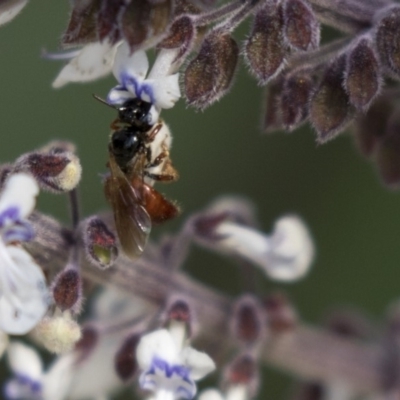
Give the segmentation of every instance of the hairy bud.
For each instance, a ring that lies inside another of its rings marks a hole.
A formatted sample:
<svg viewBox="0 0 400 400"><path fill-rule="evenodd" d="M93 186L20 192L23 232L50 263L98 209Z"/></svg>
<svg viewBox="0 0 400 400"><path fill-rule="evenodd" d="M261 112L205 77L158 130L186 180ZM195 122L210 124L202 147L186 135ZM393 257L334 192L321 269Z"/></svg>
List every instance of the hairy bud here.
<svg viewBox="0 0 400 400"><path fill-rule="evenodd" d="M393 189L398 189L400 186L400 113L398 108L392 115L387 123L387 126L384 135L377 144L375 158L379 173L383 182L389 187Z"/></svg>
<svg viewBox="0 0 400 400"><path fill-rule="evenodd" d="M102 269L110 267L115 261L118 255L118 248L116 242L116 237L99 217L95 216L90 218L85 222L83 230L83 239L88 260L96 266Z"/></svg>
<svg viewBox="0 0 400 400"><path fill-rule="evenodd" d="M317 48L319 44L320 36L320 26L318 20L317 20L311 7L306 0L286 0L283 10L284 24L284 33L287 43L296 50L305 51Z"/></svg>
<svg viewBox="0 0 400 400"><path fill-rule="evenodd" d="M245 295L238 299L234 307L232 323L232 329L234 337L244 344L249 345L253 344L261 340L265 331L265 322L264 313L258 301L254 296L249 295Z"/></svg>
<svg viewBox="0 0 400 400"><path fill-rule="evenodd" d="M171 49L178 48L180 49L175 61L182 57L190 52L193 46L195 40L196 34L196 29L194 25L191 17L187 15L183 15L178 17L172 24L169 30L169 35L157 46L161 48Z"/></svg>
<svg viewBox="0 0 400 400"><path fill-rule="evenodd" d="M151 43L155 43L161 39L161 35L165 32L170 21L173 7L172 0L165 0L161 2L156 2L148 0L131 0L122 14L121 19L121 31L123 36L127 41L132 52L138 49L149 45L148 41L151 39Z"/></svg>
<svg viewBox="0 0 400 400"><path fill-rule="evenodd" d="M281 101L281 106L282 122L286 129L291 130L295 129L303 122L304 122L308 115L308 105L313 89L313 85L314 83L310 75L310 71L302 71L291 74L286 77L283 83Z"/></svg>
<svg viewBox="0 0 400 400"><path fill-rule="evenodd" d="M319 86L312 97L309 112L311 122L318 134L318 142L324 143L332 139L345 128L352 114L352 110L348 103L349 99L347 94L343 86L343 71L345 70L346 62L345 56L340 56L328 66L326 70Z"/></svg>
<svg viewBox="0 0 400 400"><path fill-rule="evenodd" d="M263 128L265 133L273 132L283 127L282 123L281 100L281 95L283 88L283 80L278 78L278 79L272 82L267 86L265 94L265 110L263 118Z"/></svg>
<svg viewBox="0 0 400 400"><path fill-rule="evenodd" d="M98 34L100 41L103 41L107 36L111 43L117 43L121 38L121 34L119 25L119 21L118 16L122 13L126 6L125 0L101 0L101 5L97 17Z"/></svg>
<svg viewBox="0 0 400 400"><path fill-rule="evenodd" d="M291 304L289 302L285 295L281 293L275 293L270 295L264 299L264 309L266 313L267 323L270 331L274 334L279 334L292 331L297 324L297 315Z"/></svg>
<svg viewBox="0 0 400 400"><path fill-rule="evenodd" d="M375 41L380 58L383 64L393 72L398 75L400 75L400 7L391 7L380 20L376 32L376 39Z"/></svg>
<svg viewBox="0 0 400 400"><path fill-rule="evenodd" d="M233 79L237 64L239 51L237 44L233 38L228 34L217 31L212 31L204 40L198 54L189 64L184 74L185 94L189 104L201 109L205 108L221 98L229 89Z"/></svg>
<svg viewBox="0 0 400 400"><path fill-rule="evenodd" d="M261 84L265 85L269 81L276 77L282 70L284 66L287 53L287 49L284 42L283 31L283 23L282 8L279 6L272 6L268 4L256 13L252 30L244 46L244 54L251 71Z"/></svg>
<svg viewBox="0 0 400 400"><path fill-rule="evenodd" d="M135 374L138 368L138 365L136 359L136 348L140 339L141 334L135 333L128 336L123 342L120 347L115 356L114 361L115 370L119 378L124 382L129 381Z"/></svg>
<svg viewBox="0 0 400 400"><path fill-rule="evenodd" d="M98 343L99 339L99 331L93 325L87 325L82 328L81 333L81 337L75 344L74 350L78 355L77 363L81 362L87 358L92 352Z"/></svg>
<svg viewBox="0 0 400 400"><path fill-rule="evenodd" d="M192 336L193 332L193 318L190 307L188 303L185 299L179 298L174 298L167 307L165 314L162 319L163 319L163 325L167 326L169 329L173 329L174 325L183 327L186 337Z"/></svg>
<svg viewBox="0 0 400 400"><path fill-rule="evenodd" d="M66 150L62 146L66 144L62 142L53 142L51 146L47 146L39 151L26 154L17 159L14 168L14 172L25 171L31 173L37 181L41 189L56 193L64 193L73 190L78 184L80 180L82 171L81 165L77 156L70 151Z"/></svg>
<svg viewBox="0 0 400 400"><path fill-rule="evenodd" d="M65 46L71 46L80 45L96 41L97 39L97 25L96 16L99 8L100 2L99 0L86 0L84 1L78 1L73 3L74 5L67 28L62 38L62 44Z"/></svg>
<svg viewBox="0 0 400 400"><path fill-rule="evenodd" d="M344 85L349 97L350 101L358 110L363 111L367 109L378 94L381 86L381 79L379 66L377 56L369 38L363 37L357 43L349 52L347 58L347 65L345 75Z"/></svg>
<svg viewBox="0 0 400 400"><path fill-rule="evenodd" d="M53 282L52 287L53 297L56 305L63 311L71 309L76 312L80 310L80 306L82 294L81 279L77 270L73 268L66 267L66 269L59 273Z"/></svg>

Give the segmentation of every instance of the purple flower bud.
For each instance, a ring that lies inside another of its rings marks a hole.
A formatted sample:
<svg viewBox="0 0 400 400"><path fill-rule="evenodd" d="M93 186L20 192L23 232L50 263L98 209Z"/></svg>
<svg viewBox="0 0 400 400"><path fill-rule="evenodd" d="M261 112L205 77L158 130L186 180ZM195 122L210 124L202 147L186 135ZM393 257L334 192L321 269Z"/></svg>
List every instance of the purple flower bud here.
<svg viewBox="0 0 400 400"><path fill-rule="evenodd" d="M284 32L285 38L289 45L296 50L305 51L317 48L319 44L320 36L320 25L314 14L313 10L306 0L287 0L284 4L284 10L283 14L284 18Z"/></svg>
<svg viewBox="0 0 400 400"><path fill-rule="evenodd" d="M132 52L140 48L149 44L147 41L151 39L151 43L156 43L161 39L161 35L164 34L170 22L172 16L173 6L172 0L166 0L156 3L149 0L131 0L122 14L121 19L121 31L123 36L127 41Z"/></svg>
<svg viewBox="0 0 400 400"><path fill-rule="evenodd" d="M81 362L88 358L98 343L99 339L99 331L93 325L87 325L82 328L81 333L82 335L78 342L75 343L74 351L78 355L77 359L77 363Z"/></svg>
<svg viewBox="0 0 400 400"><path fill-rule="evenodd" d="M136 359L136 348L140 339L141 335L137 333L134 333L125 338L122 344L116 354L114 360L115 370L120 379L124 382L129 381L135 374L138 369L138 365Z"/></svg>
<svg viewBox="0 0 400 400"><path fill-rule="evenodd" d="M238 339L242 343L250 345L260 340L265 332L265 322L264 313L258 300L258 299L250 295L245 295L240 298L237 301L234 308L234 313L232 323L232 329L234 337Z"/></svg>
<svg viewBox="0 0 400 400"><path fill-rule="evenodd" d="M66 46L72 46L84 44L96 41L97 39L97 23L96 18L99 7L99 0L89 0L87 1L77 1L73 3L74 5L68 25L68 26L62 38L62 44Z"/></svg>
<svg viewBox="0 0 400 400"><path fill-rule="evenodd" d="M115 261L118 255L118 250L116 242L116 237L99 217L95 216L86 221L83 231L83 237L87 258L96 266L102 269L110 267Z"/></svg>
<svg viewBox="0 0 400 400"><path fill-rule="evenodd" d="M318 137L317 142L324 143L334 138L339 133L344 130L352 115L352 109L350 105L348 96L343 86L343 74L346 64L346 57L342 55L332 62L326 70L319 86L312 97L309 110L310 120L317 132Z"/></svg>
<svg viewBox="0 0 400 400"><path fill-rule="evenodd" d="M211 241L217 240L221 238L221 236L215 233L216 228L224 221L229 218L229 213L225 212L217 213L206 215L201 215L194 219L193 227L195 235L203 239Z"/></svg>
<svg viewBox="0 0 400 400"><path fill-rule="evenodd" d="M240 355L229 364L225 372L225 382L230 386L243 385L247 386L249 392L249 398L255 397L259 384L259 371L258 364L252 355L244 353Z"/></svg>
<svg viewBox="0 0 400 400"><path fill-rule="evenodd" d="M256 13L252 30L244 46L244 56L248 63L250 70L263 86L278 75L282 70L284 66L287 53L287 47L284 42L283 31L283 21L282 8L279 6L273 6L269 5L262 8Z"/></svg>
<svg viewBox="0 0 400 400"><path fill-rule="evenodd" d="M296 313L292 306L285 295L281 293L274 293L265 298L263 303L267 318L267 323L270 331L275 334L281 334L293 330L297 324L298 318Z"/></svg>
<svg viewBox="0 0 400 400"><path fill-rule="evenodd" d="M237 64L239 51L236 41L228 34L217 31L212 31L204 40L198 54L189 64L184 74L185 94L189 104L201 109L205 108L221 98L229 89L233 79Z"/></svg>
<svg viewBox="0 0 400 400"><path fill-rule="evenodd" d="M118 16L122 13L126 6L126 0L101 0L101 4L99 12L97 16L98 34L100 41L103 41L107 36L111 43L116 43L121 39L121 35Z"/></svg>
<svg viewBox="0 0 400 400"><path fill-rule="evenodd" d="M349 52L347 56L347 64L344 81L345 88L349 96L350 102L360 111L366 111L379 92L381 85L381 76L377 56L373 47L372 42L369 38L363 36Z"/></svg>
<svg viewBox="0 0 400 400"><path fill-rule="evenodd" d="M282 128L283 127L282 123L281 100L281 96L283 88L283 79L277 79L269 84L266 89L265 96L265 111L263 119L263 124L264 132L268 133L273 132Z"/></svg>
<svg viewBox="0 0 400 400"><path fill-rule="evenodd" d="M286 129L293 130L297 128L308 116L308 104L314 87L314 83L309 70L305 71L300 71L289 75L284 79L282 91L281 104L282 122Z"/></svg>
<svg viewBox="0 0 400 400"><path fill-rule="evenodd" d="M82 288L81 279L78 272L75 268L71 268L67 267L67 268L57 275L53 283L52 288L53 297L56 305L63 311L72 309L73 307L75 312L79 311L80 306L80 302L82 295Z"/></svg>
<svg viewBox="0 0 400 400"><path fill-rule="evenodd" d="M382 63L388 68L396 74L400 76L400 44L399 40L400 34L400 7L394 7L390 8L380 20L376 32L376 46Z"/></svg>

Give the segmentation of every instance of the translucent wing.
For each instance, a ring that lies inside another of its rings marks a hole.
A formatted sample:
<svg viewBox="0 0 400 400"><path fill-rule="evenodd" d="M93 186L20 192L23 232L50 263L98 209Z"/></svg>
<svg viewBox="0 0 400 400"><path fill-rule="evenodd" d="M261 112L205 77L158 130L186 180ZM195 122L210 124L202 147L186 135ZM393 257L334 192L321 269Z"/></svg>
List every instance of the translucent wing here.
<svg viewBox="0 0 400 400"><path fill-rule="evenodd" d="M116 228L123 251L129 258L134 259L138 258L144 250L151 228L151 220L149 214L141 204L137 193L117 164L111 152L110 154L109 167L112 174L106 179L104 188L106 197L112 207L113 211Z"/></svg>

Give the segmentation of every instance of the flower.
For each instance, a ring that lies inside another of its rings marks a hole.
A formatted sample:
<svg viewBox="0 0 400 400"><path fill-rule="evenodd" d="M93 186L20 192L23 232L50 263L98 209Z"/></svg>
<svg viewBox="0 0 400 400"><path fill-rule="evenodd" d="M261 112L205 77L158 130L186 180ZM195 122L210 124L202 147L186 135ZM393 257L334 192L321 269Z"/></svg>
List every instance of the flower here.
<svg viewBox="0 0 400 400"><path fill-rule="evenodd" d="M153 391L157 400L192 399L195 395L197 391L196 385L194 381L201 379L206 375L215 369L215 364L209 356L190 347L184 347L182 343L178 344L173 335L167 329L162 329L150 333L142 337L137 348L136 355L139 366L143 372L140 377L139 382L142 389Z"/></svg>
<svg viewBox="0 0 400 400"><path fill-rule="evenodd" d="M27 4L28 0L16 0L14 1L10 1L2 2L1 6L0 7L0 25L3 25L7 23L16 17L22 10L25 6Z"/></svg>
<svg viewBox="0 0 400 400"><path fill-rule="evenodd" d="M53 59L69 58L70 60L68 64L62 69L52 84L53 88L60 88L70 82L88 82L98 79L111 73L113 63L116 50L116 46L111 44L107 41L103 41L88 44L78 51L73 51L64 55L58 54L46 54L44 58Z"/></svg>
<svg viewBox="0 0 400 400"><path fill-rule="evenodd" d="M127 42L123 42L118 48L116 54L113 67L113 73L119 84L110 91L107 98L108 103L114 105L123 103L128 99L135 98L139 98L152 104L158 112L163 108L167 109L173 107L176 102L180 97L179 78L179 73L171 74L171 71L177 52L176 50L161 50L158 55L152 69L146 78L149 67L149 63L145 51L139 50L131 53Z"/></svg>
<svg viewBox="0 0 400 400"><path fill-rule="evenodd" d="M26 219L33 209L35 204L35 197L38 193L38 185L32 177L24 173L19 173L11 176L6 183L0 198L0 322L0 329L7 333L14 334L25 334L37 324L47 311L49 298L44 275L41 269L34 261L28 253L16 244L32 239L34 233L30 224Z"/></svg>

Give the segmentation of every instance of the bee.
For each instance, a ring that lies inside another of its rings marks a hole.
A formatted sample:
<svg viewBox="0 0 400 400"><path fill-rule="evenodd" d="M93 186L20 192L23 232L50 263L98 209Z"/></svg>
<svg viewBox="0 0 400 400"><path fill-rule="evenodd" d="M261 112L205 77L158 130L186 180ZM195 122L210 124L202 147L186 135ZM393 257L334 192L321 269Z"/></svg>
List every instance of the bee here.
<svg viewBox="0 0 400 400"><path fill-rule="evenodd" d="M156 122L152 121L151 104L136 98L128 100L120 106L110 106L118 110L118 117L111 125L112 130L108 147L109 157L108 166L110 173L106 178L104 187L105 195L113 210L115 225L122 249L129 258L135 259L141 255L144 250L152 225L166 221L178 215L180 211L177 205L167 199L160 193L152 187L156 181L171 182L178 179L178 174L173 166L169 156L169 152L172 138L168 127L161 119ZM107 105L109 104L95 95L96 99Z"/></svg>

